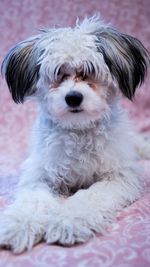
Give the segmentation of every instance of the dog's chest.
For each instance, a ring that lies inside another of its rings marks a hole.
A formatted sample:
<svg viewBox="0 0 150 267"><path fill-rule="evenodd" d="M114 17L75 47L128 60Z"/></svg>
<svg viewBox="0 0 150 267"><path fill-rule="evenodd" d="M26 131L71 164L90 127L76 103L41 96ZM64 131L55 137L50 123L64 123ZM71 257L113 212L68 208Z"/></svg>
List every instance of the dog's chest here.
<svg viewBox="0 0 150 267"><path fill-rule="evenodd" d="M78 132L52 133L52 135L47 138L46 150L47 156L46 155L47 161L47 168L54 171L53 172L56 176L63 177L68 181L73 180L77 180L79 179L84 181L85 180L91 179L93 175L99 167L100 163L100 149L102 145L98 136L92 131L88 131L86 132Z"/></svg>

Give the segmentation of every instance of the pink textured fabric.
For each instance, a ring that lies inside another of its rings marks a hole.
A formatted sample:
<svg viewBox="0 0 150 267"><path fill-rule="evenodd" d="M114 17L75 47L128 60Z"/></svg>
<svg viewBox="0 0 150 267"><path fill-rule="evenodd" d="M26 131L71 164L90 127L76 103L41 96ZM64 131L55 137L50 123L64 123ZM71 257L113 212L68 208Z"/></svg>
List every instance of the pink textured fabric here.
<svg viewBox="0 0 150 267"><path fill-rule="evenodd" d="M113 225L109 228L104 236L99 235L83 245L79 245L69 248L65 248L57 246L48 246L44 244L38 245L31 251L15 257L10 251L0 250L0 267L29 267L68 266L117 267L150 267L150 170L149 161L142 163L145 173L145 179L147 183L147 192L135 203L120 213L116 219ZM34 1L30 0L12 0L14 1L4 0L0 2L0 30L1 34L0 49L0 62L11 46L19 41L31 35L36 33L36 29L43 27L49 27L57 24L62 25L72 25L75 21L77 17L94 14L94 12L101 12L103 18L108 21L124 32L138 37L145 45L149 50L150 34L149 26L150 22L150 5L149 0L126 0L122 1L118 0L85 0L87 1L79 0L38 0ZM36 113L36 109L32 102L22 106L14 104L10 98L6 84L4 80L0 79L0 181L0 209L3 209L11 199L19 176L19 165L26 155L27 151L27 142L31 127ZM145 132L150 130L150 94L149 90L150 78L149 74L146 82L137 93L134 102L130 103L126 100L122 101L124 105L128 110L138 130Z"/></svg>

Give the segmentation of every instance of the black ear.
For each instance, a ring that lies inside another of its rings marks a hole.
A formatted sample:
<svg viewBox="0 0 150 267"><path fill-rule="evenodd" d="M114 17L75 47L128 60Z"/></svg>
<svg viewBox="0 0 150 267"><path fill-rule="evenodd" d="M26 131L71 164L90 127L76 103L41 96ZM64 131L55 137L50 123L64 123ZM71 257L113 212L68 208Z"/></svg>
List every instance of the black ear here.
<svg viewBox="0 0 150 267"><path fill-rule="evenodd" d="M3 61L1 70L3 75L5 76L9 89L12 95L13 100L17 103L23 103L25 97L28 96L32 95L35 91L35 85L38 78L39 68L40 67L37 63L37 56L35 50L33 49L34 43L32 42L25 41L21 43L20 43L10 50Z"/></svg>
<svg viewBox="0 0 150 267"><path fill-rule="evenodd" d="M139 40L135 38L125 34L121 33L114 29L109 27L99 33L96 33L96 43L98 51L102 53L105 61L112 75L118 83L120 89L125 96L131 100L133 98L136 88L142 84L144 80L145 76L147 72L148 65L150 65L150 60L149 53Z"/></svg>

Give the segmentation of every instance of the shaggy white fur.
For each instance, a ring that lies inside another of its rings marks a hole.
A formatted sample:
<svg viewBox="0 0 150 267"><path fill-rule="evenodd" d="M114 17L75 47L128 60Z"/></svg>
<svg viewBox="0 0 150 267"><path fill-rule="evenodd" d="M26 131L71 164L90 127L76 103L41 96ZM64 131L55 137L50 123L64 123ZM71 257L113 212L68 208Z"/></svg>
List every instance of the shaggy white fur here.
<svg viewBox="0 0 150 267"><path fill-rule="evenodd" d="M30 152L29 156L23 165L22 174L18 188L16 199L12 205L8 207L0 219L0 245L10 248L17 254L27 249L31 249L33 245L44 239L48 243L58 243L64 245L70 245L80 242L84 242L96 233L102 233L119 210L136 200L141 194L143 186L140 172L137 166L132 129L126 113L120 106L120 91L129 98L133 97L135 89L144 79L148 62L146 50L138 40L129 36L120 33L96 18L85 19L81 24L77 24L75 28L45 30L39 35L24 41L13 48L5 58L2 69L15 102L21 102L29 98L39 101L39 115L33 129Z"/></svg>

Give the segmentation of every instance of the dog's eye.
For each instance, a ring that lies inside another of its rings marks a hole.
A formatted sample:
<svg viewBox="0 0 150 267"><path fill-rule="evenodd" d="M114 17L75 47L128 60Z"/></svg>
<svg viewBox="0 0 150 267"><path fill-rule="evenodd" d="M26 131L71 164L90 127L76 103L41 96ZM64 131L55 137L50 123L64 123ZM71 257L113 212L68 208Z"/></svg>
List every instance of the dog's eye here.
<svg viewBox="0 0 150 267"><path fill-rule="evenodd" d="M61 73L59 74L58 74L57 78L57 82L61 83L62 82L66 80L67 80L67 77L68 79L70 75L69 74L65 74Z"/></svg>
<svg viewBox="0 0 150 267"><path fill-rule="evenodd" d="M76 77L83 81L87 79L88 78L86 74L87 73L81 72L80 72L76 74Z"/></svg>
<svg viewBox="0 0 150 267"><path fill-rule="evenodd" d="M82 72L81 77L83 81L87 79L88 77L84 72L83 74Z"/></svg>
<svg viewBox="0 0 150 267"><path fill-rule="evenodd" d="M63 75L62 76L61 81L63 81L69 78L70 75L69 74L65 74Z"/></svg>

